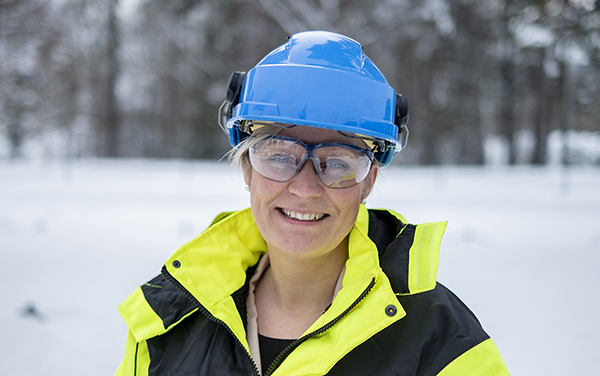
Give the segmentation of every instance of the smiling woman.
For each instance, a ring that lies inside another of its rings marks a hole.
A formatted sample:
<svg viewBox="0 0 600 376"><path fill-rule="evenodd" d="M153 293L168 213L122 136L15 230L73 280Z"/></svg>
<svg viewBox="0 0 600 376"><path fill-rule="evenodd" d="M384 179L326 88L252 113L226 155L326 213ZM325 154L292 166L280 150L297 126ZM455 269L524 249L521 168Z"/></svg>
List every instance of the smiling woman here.
<svg viewBox="0 0 600 376"><path fill-rule="evenodd" d="M125 354L116 375L475 375L496 376L509 374L497 349L469 309L451 292L436 281L439 247L446 223L410 224L399 214L390 210L369 210L362 204L373 188L380 168L389 164L393 156L405 146L407 137L408 102L393 90L356 41L330 32L305 32L291 36L285 44L272 52L247 73L237 72L231 76L227 98L220 110L220 121L232 144L231 161L241 166L250 195L251 208L219 215L207 230L175 252L166 262L160 275L136 290L119 308L130 330Z"/></svg>

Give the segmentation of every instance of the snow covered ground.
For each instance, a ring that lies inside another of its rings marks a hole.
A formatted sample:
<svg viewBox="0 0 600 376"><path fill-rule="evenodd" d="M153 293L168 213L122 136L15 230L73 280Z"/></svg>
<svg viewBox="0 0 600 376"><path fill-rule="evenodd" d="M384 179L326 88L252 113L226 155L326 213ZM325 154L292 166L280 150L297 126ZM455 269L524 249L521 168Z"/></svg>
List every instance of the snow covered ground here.
<svg viewBox="0 0 600 376"><path fill-rule="evenodd" d="M163 262L174 250L204 229L218 212L246 207L249 201L239 173L222 163L177 161L120 160L87 160L67 162L0 162L0 322L4 323L0 340L0 370L2 376L91 376L112 375L121 359L127 330L116 308L138 285L157 275ZM564 171L558 168L468 168L446 167L424 168L393 167L384 171L366 206L394 208L413 222L450 220L442 246L439 280L458 294L476 313L497 344L513 376L597 375L596 357L600 352L600 325L596 318L599 309L600 265L600 168L582 167Z"/></svg>

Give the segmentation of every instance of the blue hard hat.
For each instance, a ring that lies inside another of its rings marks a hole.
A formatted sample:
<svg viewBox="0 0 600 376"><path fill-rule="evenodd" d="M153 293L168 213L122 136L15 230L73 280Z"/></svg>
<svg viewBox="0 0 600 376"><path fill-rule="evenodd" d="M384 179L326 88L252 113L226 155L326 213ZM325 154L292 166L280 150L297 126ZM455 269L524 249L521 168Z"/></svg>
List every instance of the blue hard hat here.
<svg viewBox="0 0 600 376"><path fill-rule="evenodd" d="M292 35L285 44L272 51L247 73L235 72L230 79L226 100L220 110L219 122L229 136L233 147L249 136L248 128L244 126L249 122L272 123L309 126L335 130L376 141L375 157L382 166L389 164L393 156L404 147L407 139L408 103L406 98L396 93L376 66L364 53L361 44L350 38L336 33L320 31L309 31Z"/></svg>

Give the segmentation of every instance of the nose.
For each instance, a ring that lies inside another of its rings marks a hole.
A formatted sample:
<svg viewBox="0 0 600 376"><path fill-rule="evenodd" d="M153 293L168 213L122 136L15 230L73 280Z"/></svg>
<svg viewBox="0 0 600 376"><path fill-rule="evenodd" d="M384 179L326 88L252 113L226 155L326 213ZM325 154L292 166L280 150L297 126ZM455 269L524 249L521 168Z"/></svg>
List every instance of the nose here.
<svg viewBox="0 0 600 376"><path fill-rule="evenodd" d="M317 172L313 162L309 157L300 169L292 178L289 182L288 189L291 193L299 197L306 199L318 197L322 195L324 187L320 177Z"/></svg>

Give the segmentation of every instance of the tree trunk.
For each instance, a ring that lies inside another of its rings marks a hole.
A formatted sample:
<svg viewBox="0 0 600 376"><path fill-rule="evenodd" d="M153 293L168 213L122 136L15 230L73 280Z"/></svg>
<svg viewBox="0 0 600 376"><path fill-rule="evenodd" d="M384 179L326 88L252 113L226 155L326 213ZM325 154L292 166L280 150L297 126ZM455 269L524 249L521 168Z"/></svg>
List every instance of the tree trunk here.
<svg viewBox="0 0 600 376"><path fill-rule="evenodd" d="M516 103L517 95L515 77L515 65L511 59L507 59L502 63L501 70L502 87L501 110L501 134L506 138L508 149L508 163L512 165L516 164L516 160L515 135L517 126L516 119Z"/></svg>
<svg viewBox="0 0 600 376"><path fill-rule="evenodd" d="M540 51L537 82L538 90L537 112L534 131L536 136L536 144L532 162L533 164L542 165L546 164L547 144L547 140L551 108L549 102L549 84L547 75L545 71L544 65L546 58L547 49L543 47Z"/></svg>
<svg viewBox="0 0 600 376"><path fill-rule="evenodd" d="M107 64L108 68L107 73L107 79L105 97L105 112L104 116L105 140L105 152L107 157L115 157L119 156L119 152L118 148L119 144L120 119L115 91L116 84L119 72L118 52L119 42L119 36L118 21L116 11L118 0L110 0L109 6L108 23Z"/></svg>
<svg viewBox="0 0 600 376"><path fill-rule="evenodd" d="M569 61L566 58L561 61L560 67L561 71L562 99L561 128L562 133L561 158L561 163L566 167L569 163L568 131L570 128L570 123L573 118L574 102L574 97L572 92L571 69Z"/></svg>

